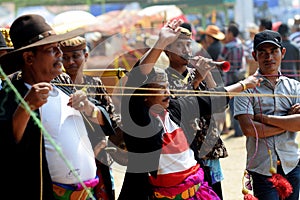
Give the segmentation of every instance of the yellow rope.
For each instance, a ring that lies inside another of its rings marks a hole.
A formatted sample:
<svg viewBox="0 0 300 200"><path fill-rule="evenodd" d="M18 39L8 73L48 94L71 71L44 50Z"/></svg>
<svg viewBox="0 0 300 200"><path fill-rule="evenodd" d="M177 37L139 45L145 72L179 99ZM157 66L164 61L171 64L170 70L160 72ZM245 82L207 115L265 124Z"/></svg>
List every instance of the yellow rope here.
<svg viewBox="0 0 300 200"><path fill-rule="evenodd" d="M180 96L236 96L257 97L282 97L299 98L299 95L292 95L272 94L260 94L254 93L250 94L238 92L228 92L210 91L204 90L206 91L188 90L181 90L173 89L175 90L170 89L170 92L175 92L179 94L173 94L171 95ZM105 85L99 86L89 86L82 84L71 84L55 83L55 85L63 86L86 87L86 88L91 87L95 88L100 87L98 88L121 89L139 90L156 91L160 91L163 89L159 88L145 88L147 87L139 88L135 87L117 86L103 86ZM160 94L146 93L140 94L112 93L108 93L109 95L118 96L170 96L166 94ZM102 95L104 94L88 93L86 94L89 95Z"/></svg>

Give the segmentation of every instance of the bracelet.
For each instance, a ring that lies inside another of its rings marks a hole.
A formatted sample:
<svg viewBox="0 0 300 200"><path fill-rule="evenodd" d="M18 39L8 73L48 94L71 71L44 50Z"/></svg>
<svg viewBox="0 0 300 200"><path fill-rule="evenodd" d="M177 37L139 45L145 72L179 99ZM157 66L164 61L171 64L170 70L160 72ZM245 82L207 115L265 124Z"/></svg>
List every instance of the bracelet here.
<svg viewBox="0 0 300 200"><path fill-rule="evenodd" d="M247 89L246 85L243 81L239 81L239 82L241 85L243 89L243 91Z"/></svg>
<svg viewBox="0 0 300 200"><path fill-rule="evenodd" d="M89 117L96 118L97 118L98 114L98 109L99 108L95 107L92 112L91 116Z"/></svg>

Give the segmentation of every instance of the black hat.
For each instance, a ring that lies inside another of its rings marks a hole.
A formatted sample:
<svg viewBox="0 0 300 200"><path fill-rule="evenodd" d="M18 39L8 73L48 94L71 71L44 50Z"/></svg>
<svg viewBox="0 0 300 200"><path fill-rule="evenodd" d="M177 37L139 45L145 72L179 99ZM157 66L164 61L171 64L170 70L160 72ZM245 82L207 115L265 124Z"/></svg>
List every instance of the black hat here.
<svg viewBox="0 0 300 200"><path fill-rule="evenodd" d="M8 47L6 43L5 39L2 33L0 33L0 50L7 50L8 51L13 49L13 47Z"/></svg>
<svg viewBox="0 0 300 200"><path fill-rule="evenodd" d="M253 49L255 50L262 44L267 43L271 43L277 46L278 47L282 47L281 40L282 42L280 34L277 32L269 30L264 30L264 31L257 33L254 38L254 44Z"/></svg>
<svg viewBox="0 0 300 200"><path fill-rule="evenodd" d="M29 15L24 15L17 18L12 24L10 28L10 37L14 47L14 50L6 54L1 57L0 62L5 73L9 74L19 70L19 66L14 63L14 56L19 52L26 49L62 41L68 39L75 37L84 33L84 29L79 28L64 34L56 34L52 27L46 23L45 19L41 16L36 14L27 14Z"/></svg>

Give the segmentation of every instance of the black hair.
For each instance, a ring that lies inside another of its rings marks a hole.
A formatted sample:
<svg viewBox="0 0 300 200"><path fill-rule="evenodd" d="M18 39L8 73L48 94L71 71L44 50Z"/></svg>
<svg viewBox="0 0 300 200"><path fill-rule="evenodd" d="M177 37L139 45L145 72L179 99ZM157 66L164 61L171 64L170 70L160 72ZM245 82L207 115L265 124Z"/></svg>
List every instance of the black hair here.
<svg viewBox="0 0 300 200"><path fill-rule="evenodd" d="M268 30L272 30L272 21L268 19L264 18L260 20L260 26L262 26L266 29Z"/></svg>
<svg viewBox="0 0 300 200"><path fill-rule="evenodd" d="M231 23L228 27L227 31L232 33L234 37L237 37L239 34L239 30L237 25L233 23Z"/></svg>
<svg viewBox="0 0 300 200"><path fill-rule="evenodd" d="M278 34L279 32L281 36L285 37L289 36L290 32L288 25L283 23L283 24L280 25L278 29Z"/></svg>

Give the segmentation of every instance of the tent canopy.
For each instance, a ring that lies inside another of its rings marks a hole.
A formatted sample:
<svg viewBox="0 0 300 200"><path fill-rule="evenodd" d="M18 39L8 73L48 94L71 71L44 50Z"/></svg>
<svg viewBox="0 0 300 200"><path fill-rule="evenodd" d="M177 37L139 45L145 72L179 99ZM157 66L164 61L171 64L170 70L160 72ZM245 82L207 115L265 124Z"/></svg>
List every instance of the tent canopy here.
<svg viewBox="0 0 300 200"><path fill-rule="evenodd" d="M155 5L167 5L174 4L180 7L180 5L184 5L192 7L198 6L213 5L217 5L224 4L233 3L236 1L234 0L211 0L207 1L199 0L201 1L189 0L175 0L171 1L164 0L160 1L155 2ZM154 4L150 3L146 3L140 2L140 4L144 7L150 6Z"/></svg>

